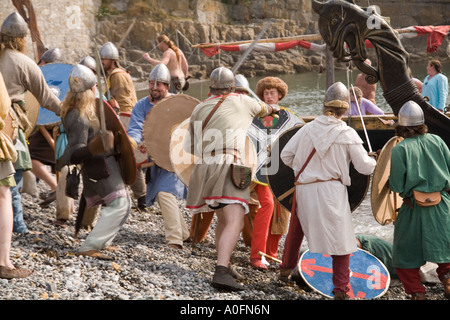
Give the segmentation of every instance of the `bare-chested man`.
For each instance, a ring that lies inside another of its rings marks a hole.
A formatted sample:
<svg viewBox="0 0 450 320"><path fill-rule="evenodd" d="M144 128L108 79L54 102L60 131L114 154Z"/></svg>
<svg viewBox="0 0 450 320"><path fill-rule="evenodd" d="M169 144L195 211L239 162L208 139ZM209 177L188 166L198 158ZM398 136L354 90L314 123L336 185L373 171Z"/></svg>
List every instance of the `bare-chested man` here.
<svg viewBox="0 0 450 320"><path fill-rule="evenodd" d="M150 57L148 53L143 54L143 58L148 61L155 66L161 63L165 64L169 70L171 77L171 93L181 93L184 87L185 87L188 69L188 63L182 51L165 35L161 35L157 38L158 44L158 48L163 51L163 55L161 60L157 60Z"/></svg>
<svg viewBox="0 0 450 320"><path fill-rule="evenodd" d="M355 82L355 87L359 87L364 95L362 97L369 100L375 104L376 104L375 100L376 84L370 84L365 80L365 76L367 76L363 73L361 73L357 75ZM365 61L366 64L371 65L371 61L367 58Z"/></svg>

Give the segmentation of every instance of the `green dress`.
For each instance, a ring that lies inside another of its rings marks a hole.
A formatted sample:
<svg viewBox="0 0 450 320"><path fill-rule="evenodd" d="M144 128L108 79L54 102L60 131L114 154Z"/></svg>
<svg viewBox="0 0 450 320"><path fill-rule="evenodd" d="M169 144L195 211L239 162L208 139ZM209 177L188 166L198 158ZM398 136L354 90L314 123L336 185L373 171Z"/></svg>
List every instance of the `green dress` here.
<svg viewBox="0 0 450 320"><path fill-rule="evenodd" d="M394 266L398 268L418 268L427 262L442 263L450 263L450 195L445 190L450 188L450 150L439 136L432 134L426 134L410 138L407 138L395 146L392 150L389 183L391 190L398 193L403 198L410 198L413 206L411 210L404 202L400 208L394 229L393 256ZM442 200L439 204L431 207L421 207L416 205L412 195L414 189L423 192L441 191Z"/></svg>

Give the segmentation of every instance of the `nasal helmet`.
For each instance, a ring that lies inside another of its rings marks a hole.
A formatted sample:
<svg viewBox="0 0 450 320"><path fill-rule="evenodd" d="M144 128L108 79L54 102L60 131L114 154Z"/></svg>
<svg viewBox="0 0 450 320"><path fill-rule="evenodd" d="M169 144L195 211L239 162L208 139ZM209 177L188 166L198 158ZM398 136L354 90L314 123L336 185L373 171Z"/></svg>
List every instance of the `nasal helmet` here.
<svg viewBox="0 0 450 320"><path fill-rule="evenodd" d="M235 80L232 71L224 67L219 67L215 69L211 72L210 79L210 87L214 89L232 89L235 85Z"/></svg>
<svg viewBox="0 0 450 320"><path fill-rule="evenodd" d="M69 86L70 90L74 93L80 93L92 88L93 86L97 84L97 78L91 70L87 67L80 64L76 64L73 68L69 76Z"/></svg>
<svg viewBox="0 0 450 320"><path fill-rule="evenodd" d="M401 108L398 114L398 125L405 126L416 126L424 124L424 114L422 109L416 102L412 101L407 101Z"/></svg>

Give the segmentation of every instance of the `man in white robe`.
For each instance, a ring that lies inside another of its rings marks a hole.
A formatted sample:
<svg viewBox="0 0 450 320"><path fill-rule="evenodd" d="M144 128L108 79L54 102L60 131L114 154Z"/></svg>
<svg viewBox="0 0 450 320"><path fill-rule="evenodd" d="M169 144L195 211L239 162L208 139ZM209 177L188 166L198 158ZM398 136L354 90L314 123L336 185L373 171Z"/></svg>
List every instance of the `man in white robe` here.
<svg viewBox="0 0 450 320"><path fill-rule="evenodd" d="M377 162L370 157L363 146L363 142L355 130L340 119L349 107L349 97L348 90L342 83L338 82L329 87L325 96L323 114L301 128L284 147L281 153L281 159L288 166L294 169L296 177L314 148L315 152L303 171L296 180L295 196L297 205L296 210L311 252L327 254L333 256L333 278L335 299L344 299L348 298L346 293L349 289L349 258L351 253L357 251L357 246L352 222L350 205L348 200L347 187L351 184L348 165L352 162L356 170L362 174L368 175L372 173Z"/></svg>

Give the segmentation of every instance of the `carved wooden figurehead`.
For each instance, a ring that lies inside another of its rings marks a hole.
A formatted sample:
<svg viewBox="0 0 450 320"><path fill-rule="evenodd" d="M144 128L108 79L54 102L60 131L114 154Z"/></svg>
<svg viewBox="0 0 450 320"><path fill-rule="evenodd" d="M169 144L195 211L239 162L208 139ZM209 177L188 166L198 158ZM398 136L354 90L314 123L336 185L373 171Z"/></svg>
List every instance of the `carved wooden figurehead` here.
<svg viewBox="0 0 450 320"><path fill-rule="evenodd" d="M430 132L438 134L449 144L450 140L450 119L430 105L418 91L408 74L409 55L404 48L396 32L385 19L373 10L364 9L356 5L353 1L331 0L324 2L313 0L312 8L319 16L318 24L319 32L337 60L342 61L353 61L357 68L366 74L366 80L370 83L379 82L386 100L396 116L404 103L410 100L414 101L420 105L424 111L426 122ZM363 62L367 59L366 41L370 41L377 53L377 69Z"/></svg>

